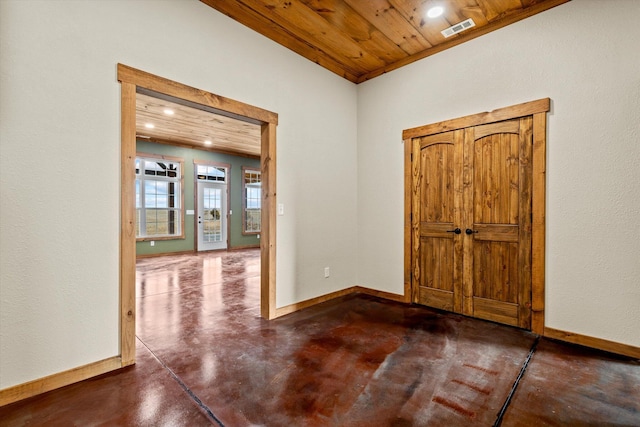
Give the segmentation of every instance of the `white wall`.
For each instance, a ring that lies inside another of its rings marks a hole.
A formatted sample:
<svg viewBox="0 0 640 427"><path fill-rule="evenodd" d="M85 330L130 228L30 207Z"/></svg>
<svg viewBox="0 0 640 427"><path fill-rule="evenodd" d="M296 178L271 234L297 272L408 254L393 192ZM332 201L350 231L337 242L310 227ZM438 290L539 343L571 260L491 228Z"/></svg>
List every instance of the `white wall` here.
<svg viewBox="0 0 640 427"><path fill-rule="evenodd" d="M365 83L358 86L358 149L359 281L361 285L396 293L403 293L403 162L402 130L546 97L552 98L552 109L548 116L546 287L546 326L640 347L640 25L640 2L633 0L576 0Z"/></svg>
<svg viewBox="0 0 640 427"><path fill-rule="evenodd" d="M170 79L279 113L277 158L278 201L285 204L285 215L277 218L277 303L278 307L354 285L357 281L356 194L356 86L342 79L196 1L31 1L1 0L0 5L0 210L0 389L117 355L118 341L120 86L116 79L116 63L123 63ZM331 266L331 278L323 279L323 267Z"/></svg>
<svg viewBox="0 0 640 427"><path fill-rule="evenodd" d="M356 87L196 1L37 1L1 0L0 15L0 389L116 355L118 351L119 109L118 62L278 113L278 201L285 204L285 215L277 218L277 307L358 284L401 294L403 283L403 165L401 135L403 129L546 97L553 99L548 129L547 272L547 326L633 345L640 346L640 176L639 172L640 60L638 51L640 4L634 0L576 0ZM331 278L321 278L324 266L331 266Z"/></svg>

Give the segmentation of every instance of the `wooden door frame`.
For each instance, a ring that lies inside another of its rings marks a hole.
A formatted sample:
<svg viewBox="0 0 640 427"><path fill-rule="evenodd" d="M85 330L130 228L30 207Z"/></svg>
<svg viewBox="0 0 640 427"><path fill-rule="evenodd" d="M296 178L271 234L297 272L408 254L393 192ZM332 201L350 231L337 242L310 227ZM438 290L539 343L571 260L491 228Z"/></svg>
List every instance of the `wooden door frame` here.
<svg viewBox="0 0 640 427"><path fill-rule="evenodd" d="M412 221L414 170L412 163L412 139L415 138L439 133L528 116L533 117L532 196L532 258L531 262L532 286L532 312L531 331L543 336L545 320L545 230L546 192L546 114L550 109L550 98L546 98L499 109L409 129L403 131L405 173L404 174L405 199L404 214L404 300L411 303L412 287L418 285L413 283L412 260L415 253L414 231Z"/></svg>
<svg viewBox="0 0 640 427"><path fill-rule="evenodd" d="M134 191L136 146L136 95L138 88L188 101L225 115L261 125L262 216L261 225L261 279L260 308L261 316L269 320L276 316L275 297L276 233L276 129L278 122L278 114L157 76L122 64L117 64L117 78L121 85L121 177L120 246L120 354L122 367L135 364L135 267L136 263L135 236L135 195Z"/></svg>

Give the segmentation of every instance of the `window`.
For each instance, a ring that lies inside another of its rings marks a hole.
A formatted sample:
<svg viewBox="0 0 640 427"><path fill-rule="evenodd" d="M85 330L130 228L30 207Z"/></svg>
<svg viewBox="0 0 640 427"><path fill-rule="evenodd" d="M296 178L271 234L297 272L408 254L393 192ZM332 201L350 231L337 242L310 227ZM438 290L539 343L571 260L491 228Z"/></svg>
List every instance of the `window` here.
<svg viewBox="0 0 640 427"><path fill-rule="evenodd" d="M182 223L183 222L182 199L182 170L183 164L182 159L139 154L136 158L135 166L136 170L135 190L136 198L136 237L141 240L148 240L153 239L158 240L176 238L184 238Z"/></svg>
<svg viewBox="0 0 640 427"><path fill-rule="evenodd" d="M260 233L261 229L261 171L255 169L243 168L243 234L255 234Z"/></svg>
<svg viewBox="0 0 640 427"><path fill-rule="evenodd" d="M221 167L203 164L196 164L197 172L197 179L203 181L222 182L226 181L226 167Z"/></svg>

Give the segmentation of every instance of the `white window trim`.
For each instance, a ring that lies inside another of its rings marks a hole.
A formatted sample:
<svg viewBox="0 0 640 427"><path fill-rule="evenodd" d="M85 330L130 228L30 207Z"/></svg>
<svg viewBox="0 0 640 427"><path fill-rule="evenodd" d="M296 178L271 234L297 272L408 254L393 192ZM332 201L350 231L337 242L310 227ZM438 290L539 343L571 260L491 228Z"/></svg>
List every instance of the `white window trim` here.
<svg viewBox="0 0 640 427"><path fill-rule="evenodd" d="M260 168L252 167L243 167L242 170L242 212L242 235L256 235L261 233L261 223L259 226L258 230L247 230L247 221L246 221L248 209L247 204L247 185L245 179L246 173L257 173L260 177L260 184L262 181L262 174ZM260 216L262 213L262 188L260 194Z"/></svg>
<svg viewBox="0 0 640 427"><path fill-rule="evenodd" d="M140 187L141 205L144 205L144 183L145 179L152 179L155 181L164 181L177 183L179 187L178 192L178 200L179 206L176 208L169 208L179 212L179 218L180 218L177 232L173 234L157 235L136 235L136 241L167 240L185 239L185 229L184 222L185 218L184 201L184 159L176 157L154 154L150 153L136 152L136 159L152 161L164 160L168 162L179 164L178 176L177 178L158 176L146 176L141 172L135 174L135 182L140 181ZM142 210L147 209L143 206L138 208L136 205L136 221L143 216L138 214L138 209ZM136 224L136 229L143 230L143 227ZM135 187L134 189L134 198L135 196ZM143 220L143 225L146 223Z"/></svg>

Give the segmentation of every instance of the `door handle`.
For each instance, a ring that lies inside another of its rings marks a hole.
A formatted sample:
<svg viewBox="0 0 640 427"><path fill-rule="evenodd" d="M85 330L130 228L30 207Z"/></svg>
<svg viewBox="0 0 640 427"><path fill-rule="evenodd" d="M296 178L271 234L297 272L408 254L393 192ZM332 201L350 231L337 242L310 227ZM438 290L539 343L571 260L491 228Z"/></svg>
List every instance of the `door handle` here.
<svg viewBox="0 0 640 427"><path fill-rule="evenodd" d="M476 233L478 233L478 231L476 230L474 230L467 228L465 231L466 234L469 235Z"/></svg>
<svg viewBox="0 0 640 427"><path fill-rule="evenodd" d="M445 232L448 232L449 234L449 232L457 234L461 234L461 230L460 228L456 228L452 230L448 230Z"/></svg>

